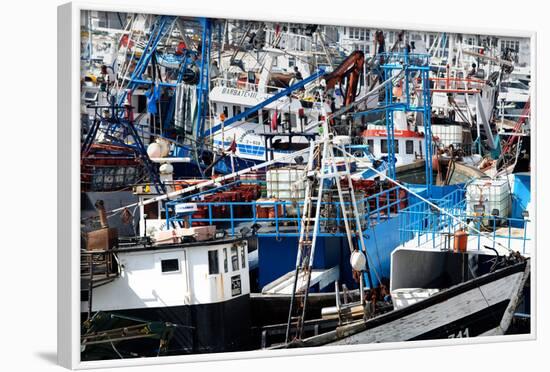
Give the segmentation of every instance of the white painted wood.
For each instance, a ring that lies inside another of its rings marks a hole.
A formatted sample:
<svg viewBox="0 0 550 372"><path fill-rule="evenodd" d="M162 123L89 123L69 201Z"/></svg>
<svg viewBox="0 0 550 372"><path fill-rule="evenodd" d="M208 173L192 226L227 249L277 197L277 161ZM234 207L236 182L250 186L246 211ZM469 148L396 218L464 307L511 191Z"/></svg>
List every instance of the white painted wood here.
<svg viewBox="0 0 550 372"><path fill-rule="evenodd" d="M223 302L250 293L247 246L246 241L232 243L222 243L213 245L131 252L118 254L118 259L121 265L121 275L112 282L93 289L92 304L92 311L107 311L129 309L206 304ZM218 256L220 274L209 274L208 251L216 251ZM174 272L161 272L161 260L177 259L179 263L179 270ZM241 293L237 295L232 295L231 281L234 276L240 276L241 286ZM236 248L238 265L235 271L232 266L232 247ZM81 311L87 311L87 301L81 303ZM227 273L225 269L225 262L224 250L227 250ZM246 265L241 264L244 256Z"/></svg>

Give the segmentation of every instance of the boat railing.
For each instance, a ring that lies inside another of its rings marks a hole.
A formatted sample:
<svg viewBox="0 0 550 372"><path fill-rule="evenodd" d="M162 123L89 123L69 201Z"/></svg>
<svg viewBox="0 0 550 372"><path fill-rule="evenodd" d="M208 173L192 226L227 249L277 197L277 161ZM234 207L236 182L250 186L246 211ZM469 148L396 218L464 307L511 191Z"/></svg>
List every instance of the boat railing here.
<svg viewBox="0 0 550 372"><path fill-rule="evenodd" d="M100 283L114 279L119 275L116 257L113 250L81 250L81 259L80 274L82 278L88 279L92 286L96 286Z"/></svg>
<svg viewBox="0 0 550 372"><path fill-rule="evenodd" d="M470 94L475 93L479 93L486 84L484 80L473 78L468 78L445 76L438 77L431 77L430 80L433 85L431 89L432 92L447 93L465 93Z"/></svg>
<svg viewBox="0 0 550 372"><path fill-rule="evenodd" d="M313 49L313 44L312 37L284 31L279 31L268 29L266 32L266 37L265 39L269 47L273 47L290 51L311 52Z"/></svg>
<svg viewBox="0 0 550 372"><path fill-rule="evenodd" d="M258 230L257 235L268 237L296 237L300 235L301 219L304 201L298 200L267 198L250 201L202 201L189 198L168 202L166 206L166 222L168 226L185 222L191 226L196 225L215 225L219 229L224 229L230 236L236 236L240 234L239 230L244 225L250 225L259 224L262 228ZM407 199L400 196L399 187L392 187L369 196L356 197L360 217L361 229L365 232L374 226L398 215L402 209L406 207ZM318 236L345 236L344 220L339 199L321 201L322 210L318 232ZM175 213L177 203L194 204L196 208L193 214L182 215ZM351 210L351 201L346 201L343 206L347 211ZM355 225L355 218L350 216L346 218L350 224ZM223 185L227 190L229 185ZM196 195L192 196L196 199Z"/></svg>
<svg viewBox="0 0 550 372"><path fill-rule="evenodd" d="M379 59L387 67L406 66L416 68L421 68L430 69L430 55L428 54L415 53L399 52L385 52L377 54L375 58Z"/></svg>
<svg viewBox="0 0 550 372"><path fill-rule="evenodd" d="M211 83L212 87L217 87L219 86L229 88L233 88L246 91L253 92L258 92L259 88L259 83L252 83L247 81L243 81L236 79L227 79L219 77L219 78L212 79ZM282 87L278 87L274 86L266 85L266 94L275 94L287 88Z"/></svg>
<svg viewBox="0 0 550 372"><path fill-rule="evenodd" d="M479 250L486 246L496 249L500 246L504 246L511 250L520 251L525 254L527 243L532 239L528 235L528 225L531 221L527 218L504 217L493 215L484 215L467 212L465 199L457 201L457 197L463 190L456 190L450 197L430 201L442 209L437 209L422 201L403 209L400 214L400 244L404 245L412 241L419 247L428 247L441 250L451 250L455 232L463 229L468 235L468 247L474 247Z"/></svg>

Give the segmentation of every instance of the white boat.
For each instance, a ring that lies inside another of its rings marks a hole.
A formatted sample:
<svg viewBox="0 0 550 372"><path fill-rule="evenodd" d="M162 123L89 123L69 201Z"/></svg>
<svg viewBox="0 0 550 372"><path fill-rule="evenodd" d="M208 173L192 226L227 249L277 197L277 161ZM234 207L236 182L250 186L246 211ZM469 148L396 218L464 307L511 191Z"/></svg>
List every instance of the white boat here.
<svg viewBox="0 0 550 372"><path fill-rule="evenodd" d="M81 311L83 319L93 313L101 311L123 316L128 316L155 321L167 322L177 325L166 354L172 354L245 350L249 347L250 313L249 302L250 288L248 266L248 248L246 239L215 239L206 241L155 245L139 243L121 244L112 250L83 252L83 261L89 263L83 266Z"/></svg>

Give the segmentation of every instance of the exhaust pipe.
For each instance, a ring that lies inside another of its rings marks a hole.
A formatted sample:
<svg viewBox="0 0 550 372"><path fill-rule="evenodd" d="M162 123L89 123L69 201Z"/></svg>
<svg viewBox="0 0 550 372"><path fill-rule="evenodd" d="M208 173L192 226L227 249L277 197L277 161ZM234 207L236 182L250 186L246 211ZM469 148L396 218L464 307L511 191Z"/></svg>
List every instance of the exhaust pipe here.
<svg viewBox="0 0 550 372"><path fill-rule="evenodd" d="M99 217L101 228L108 228L108 222L103 200L97 200L95 204L95 208L97 209Z"/></svg>

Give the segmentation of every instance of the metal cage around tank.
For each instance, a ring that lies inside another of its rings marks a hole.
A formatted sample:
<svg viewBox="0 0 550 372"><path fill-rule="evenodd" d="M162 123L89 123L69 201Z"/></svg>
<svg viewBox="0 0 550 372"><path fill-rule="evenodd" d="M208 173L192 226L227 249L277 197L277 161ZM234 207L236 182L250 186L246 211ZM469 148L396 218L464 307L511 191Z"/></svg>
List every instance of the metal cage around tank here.
<svg viewBox="0 0 550 372"><path fill-rule="evenodd" d="M527 244L532 238L528 233L529 223L533 222L527 217L522 218L512 217L503 217L495 215L484 215L468 213L463 189L458 189L440 199L432 199L431 202L439 207L439 210L424 201L415 203L402 209L399 215L399 224L400 244L404 245L414 239L416 246L430 247L434 249L447 250L452 249L451 242L456 232L462 229L468 233L468 246L473 247L478 250L488 246L494 249L504 246L510 250L516 250L523 254L527 254Z"/></svg>

